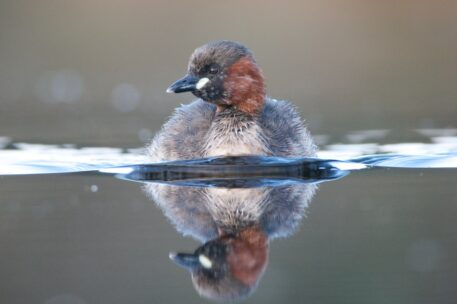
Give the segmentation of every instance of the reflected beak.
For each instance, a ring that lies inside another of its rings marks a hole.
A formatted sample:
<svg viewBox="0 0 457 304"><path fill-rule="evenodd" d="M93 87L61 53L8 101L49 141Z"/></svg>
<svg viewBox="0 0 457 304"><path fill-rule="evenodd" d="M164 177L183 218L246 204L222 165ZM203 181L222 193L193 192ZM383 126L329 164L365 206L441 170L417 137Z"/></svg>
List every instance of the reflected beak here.
<svg viewBox="0 0 457 304"><path fill-rule="evenodd" d="M170 253L169 255L170 259L178 265L185 268L191 272L195 269L200 265L198 256L194 255L195 254L177 253Z"/></svg>
<svg viewBox="0 0 457 304"><path fill-rule="evenodd" d="M170 86L168 88L166 91L168 93L178 93L191 91L190 92L197 90L197 83L198 83L200 79L191 75L186 75L186 76L181 79L180 79L175 82Z"/></svg>

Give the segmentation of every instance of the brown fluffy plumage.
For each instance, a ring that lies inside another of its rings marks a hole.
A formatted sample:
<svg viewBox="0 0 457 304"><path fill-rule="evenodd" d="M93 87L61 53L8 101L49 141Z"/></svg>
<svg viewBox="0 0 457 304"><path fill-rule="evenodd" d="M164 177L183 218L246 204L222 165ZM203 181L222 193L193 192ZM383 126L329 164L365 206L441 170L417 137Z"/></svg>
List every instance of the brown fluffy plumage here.
<svg viewBox="0 0 457 304"><path fill-rule="evenodd" d="M148 149L152 161L158 161L199 158L209 156L244 155L251 154L290 157L298 157L315 156L316 148L309 133L295 108L287 101L276 100L266 97L263 76L250 51L239 43L228 41L216 41L207 44L195 50L190 59L187 77L194 80L205 79L206 83L201 87L178 91L189 91L201 98L189 104L179 107L154 138Z"/></svg>
<svg viewBox="0 0 457 304"><path fill-rule="evenodd" d="M213 146L216 142L220 146L232 145L234 151L226 151L225 155L236 155L236 143L256 144L250 149L263 151L262 155L289 157L315 156L316 148L309 133L305 127L296 110L290 103L266 98L265 104L259 116L253 117L229 109L216 113L216 106L201 100L196 100L190 104L179 107L158 133L148 148L149 155L152 161L160 161L182 159L191 159L217 155L210 155L204 147Z"/></svg>

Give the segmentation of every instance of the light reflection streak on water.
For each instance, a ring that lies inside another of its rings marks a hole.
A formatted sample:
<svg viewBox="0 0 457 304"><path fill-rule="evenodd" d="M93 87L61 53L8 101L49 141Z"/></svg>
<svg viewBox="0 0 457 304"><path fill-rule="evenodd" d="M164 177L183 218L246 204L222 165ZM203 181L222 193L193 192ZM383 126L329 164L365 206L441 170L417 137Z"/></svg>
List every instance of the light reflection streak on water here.
<svg viewBox="0 0 457 304"><path fill-rule="evenodd" d="M66 146L26 144L15 144L15 149L8 149L0 150L0 175L40 174L97 171L104 173L115 173L126 174L135 169L137 165L149 164L148 159L142 149L123 150L119 148L77 148ZM350 171L373 167L416 168L457 168L457 137L441 137L433 143L404 143L384 145L370 144L351 144L329 145L326 149L319 151L319 159L312 160L342 171ZM286 164L300 164L308 159L265 158L257 161L259 166L264 166L273 164L280 167ZM178 165L191 165L197 168L203 164L213 166L212 170L218 171L220 167L212 163L205 164L203 159L203 163L198 161L186 162L179 162ZM164 164L154 164L157 168L164 170ZM258 167L251 168L261 173L263 169ZM246 165L240 164L239 169Z"/></svg>

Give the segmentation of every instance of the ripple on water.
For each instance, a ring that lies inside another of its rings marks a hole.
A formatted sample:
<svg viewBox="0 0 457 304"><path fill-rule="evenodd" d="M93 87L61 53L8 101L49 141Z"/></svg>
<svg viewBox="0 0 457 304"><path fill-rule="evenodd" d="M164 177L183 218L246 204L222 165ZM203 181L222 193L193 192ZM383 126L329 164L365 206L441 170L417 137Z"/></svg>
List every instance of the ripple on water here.
<svg viewBox="0 0 457 304"><path fill-rule="evenodd" d="M37 174L80 172L102 170L106 173L127 173L132 171L126 167L137 165L149 164L148 158L143 148L125 150L121 148L105 147L91 147L75 148L75 145L68 144L64 145L52 145L21 143L11 143L10 138L0 136L0 175ZM314 160L320 163L333 160L345 161L345 163L332 163L335 169L347 171L361 169L360 164L381 167L412 168L457 168L457 131L453 129L442 129L436 130L422 129L417 132L430 137L430 143L404 143L386 144L370 143L330 144L323 147L318 154L319 159ZM388 134L388 130L373 130L369 131L352 132L348 136L351 142L356 142L383 137ZM262 158L264 162L280 165L285 160L280 158ZM14 148L6 149L7 145ZM111 169L122 167L124 169Z"/></svg>

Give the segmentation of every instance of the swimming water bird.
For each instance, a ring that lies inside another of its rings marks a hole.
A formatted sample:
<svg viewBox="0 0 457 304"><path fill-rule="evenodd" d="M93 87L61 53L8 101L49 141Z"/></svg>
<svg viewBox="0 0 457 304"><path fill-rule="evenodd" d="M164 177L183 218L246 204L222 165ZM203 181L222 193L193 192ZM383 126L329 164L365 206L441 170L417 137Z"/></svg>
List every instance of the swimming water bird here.
<svg viewBox="0 0 457 304"><path fill-rule="evenodd" d="M190 57L187 74L168 88L166 92L173 93L190 92L199 98L190 104L179 107L154 138L148 149L151 160L155 162L192 159L217 156L255 155L290 157L315 157L316 148L310 135L293 105L286 101L276 100L266 96L264 78L250 50L239 43L230 41L214 41L197 48ZM169 258L190 271L195 288L202 296L216 300L233 300L247 297L254 291L267 265L269 240L292 233L296 227L316 189L315 185L309 184L271 189L259 188L248 189L175 187L152 183L145 186L146 191L181 233L192 236L204 243L193 253L172 253Z"/></svg>
<svg viewBox="0 0 457 304"><path fill-rule="evenodd" d="M192 92L198 99L191 103L177 108L171 118L167 121L147 148L152 161L159 161L235 155L259 155L292 157L315 156L316 148L310 135L294 107L289 102L270 98L266 95L263 75L255 60L251 51L240 43L225 40L210 42L196 49L191 56L189 61L187 75L174 83L166 91L170 93Z"/></svg>

